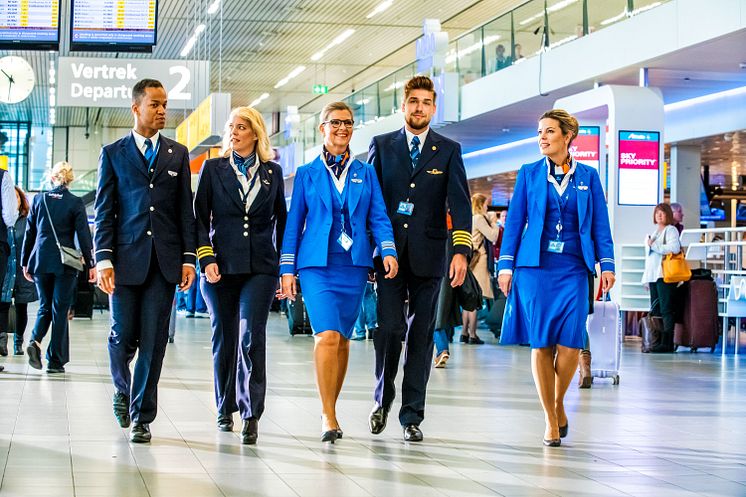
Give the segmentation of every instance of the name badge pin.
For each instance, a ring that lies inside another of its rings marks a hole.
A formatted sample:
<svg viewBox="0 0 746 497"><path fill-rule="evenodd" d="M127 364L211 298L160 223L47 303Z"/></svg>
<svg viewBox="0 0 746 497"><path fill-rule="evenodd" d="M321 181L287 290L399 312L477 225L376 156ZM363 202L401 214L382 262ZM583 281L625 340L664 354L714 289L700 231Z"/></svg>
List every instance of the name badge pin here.
<svg viewBox="0 0 746 497"><path fill-rule="evenodd" d="M351 181L354 183L361 183L364 181L361 179L357 178L353 178Z"/></svg>
<svg viewBox="0 0 746 497"><path fill-rule="evenodd" d="M263 179L262 182L266 185L270 185L270 181L266 179Z"/></svg>

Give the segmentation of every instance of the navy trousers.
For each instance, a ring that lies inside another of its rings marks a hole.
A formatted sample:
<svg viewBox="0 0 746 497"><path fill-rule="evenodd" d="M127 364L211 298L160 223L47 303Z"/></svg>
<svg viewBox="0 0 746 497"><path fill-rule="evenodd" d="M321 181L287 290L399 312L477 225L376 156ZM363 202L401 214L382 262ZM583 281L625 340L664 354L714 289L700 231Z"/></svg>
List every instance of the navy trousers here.
<svg viewBox="0 0 746 497"><path fill-rule="evenodd" d="M403 377L401 394L402 404L399 414L399 419L402 426L409 424L420 424L424 418L426 391L433 360L433 336L436 314L437 301L441 278L419 277L412 273L405 249L401 251L403 255L399 260L399 271L394 279L386 279L380 260L376 261L378 292L378 331L374 336L376 359L375 373L377 382L374 395L375 403L389 410L395 396L395 381L402 348L402 336L406 337L406 353L404 359ZM409 307L404 303L409 300Z"/></svg>
<svg viewBox="0 0 746 497"><path fill-rule="evenodd" d="M130 413L134 422L150 423L155 419L157 411L157 388L168 338L169 321L175 289L174 283L169 283L161 273L154 255L146 281L140 285L126 285L116 284L114 292L110 298L111 320L111 330L108 340L111 374L116 390L130 397ZM137 351L138 356L132 376L129 366Z"/></svg>
<svg viewBox="0 0 746 497"><path fill-rule="evenodd" d="M233 275L222 275L220 282L213 284L201 277L201 287L209 311L213 333L212 340L215 397L218 413L226 416L238 411L242 419L260 418L265 408L266 386L266 326L271 304L278 284L277 276L259 274L251 275L245 274Z"/></svg>
<svg viewBox="0 0 746 497"><path fill-rule="evenodd" d="M51 323L52 333L50 342L47 348L46 357L49 367L61 367L69 362L68 314L77 282L77 272L65 271L62 275L57 275L50 273L35 274L34 279L40 301L36 322L30 340L41 343L46 335Z"/></svg>

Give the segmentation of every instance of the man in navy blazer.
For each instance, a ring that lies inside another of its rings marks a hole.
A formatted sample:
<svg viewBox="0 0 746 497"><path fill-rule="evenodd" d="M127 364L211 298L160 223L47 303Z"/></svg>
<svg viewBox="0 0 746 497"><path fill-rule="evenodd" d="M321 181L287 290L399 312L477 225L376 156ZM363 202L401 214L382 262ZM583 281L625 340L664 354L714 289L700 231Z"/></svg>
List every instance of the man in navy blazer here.
<svg viewBox="0 0 746 497"><path fill-rule="evenodd" d="M137 82L132 91L135 126L130 134L103 148L99 160L99 179L95 204L95 254L100 288L109 294L112 324L108 344L112 377L116 391L113 397L113 409L120 426L127 428L133 420L130 441L140 443L149 442L151 437L149 426L156 416L157 402L157 388L168 336L168 324L176 284L181 291L187 290L195 280L196 244L196 229L192 206L191 177L188 152L184 146L160 134L165 125L167 93L160 82L149 78ZM132 377L129 366L137 351L138 357Z"/></svg>
<svg viewBox="0 0 746 497"><path fill-rule="evenodd" d="M406 334L407 345L402 386L402 405L399 416L406 441L421 441L423 436L419 426L424 418L426 388L432 363L435 314L440 283L446 268L446 209L450 210L453 222L452 242L455 254L449 267L449 276L453 288L463 283L467 268L467 256L471 250L471 213L469 192L459 144L431 130L428 125L435 111L436 94L432 80L423 76L416 76L405 84L402 108L406 123L404 129L372 138L367 161L375 167L394 232L399 258L399 272L394 279L385 279L383 268L378 260L378 312L379 328L374 337L376 353L376 374L375 405L369 419L369 427L373 434L381 433L385 427L388 413L395 396L395 379L402 347L401 337ZM404 313L408 303L408 317Z"/></svg>

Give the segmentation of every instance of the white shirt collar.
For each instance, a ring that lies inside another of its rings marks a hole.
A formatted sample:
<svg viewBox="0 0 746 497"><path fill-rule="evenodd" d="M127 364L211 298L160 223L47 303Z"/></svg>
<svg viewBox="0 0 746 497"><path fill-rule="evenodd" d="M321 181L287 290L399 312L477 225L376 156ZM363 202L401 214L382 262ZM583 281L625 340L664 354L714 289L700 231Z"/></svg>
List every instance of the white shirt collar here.
<svg viewBox="0 0 746 497"><path fill-rule="evenodd" d="M567 174L564 177L561 183L562 184L558 184L553 174L555 172L551 170L551 164L548 157L545 157L545 161L547 170L547 174L549 183L552 184L560 196L564 194L576 169L577 164L574 158L571 155L570 159L571 167Z"/></svg>
<svg viewBox="0 0 746 497"><path fill-rule="evenodd" d="M412 140L414 136L418 136L420 141L419 148L420 152L422 152L428 134L430 129L429 126L424 130L420 134L416 135L410 131L405 127L405 132L407 140L407 149L411 149Z"/></svg>
<svg viewBox="0 0 746 497"><path fill-rule="evenodd" d="M323 151L320 156L323 164L329 173L335 187L340 194L344 191L346 180L347 175L350 168L354 160L351 156L348 163L338 179L331 168L326 162Z"/></svg>
<svg viewBox="0 0 746 497"><path fill-rule="evenodd" d="M140 152L144 153L145 149L145 140L148 138L141 135L133 129L132 134L138 149ZM159 129L150 139L153 145L154 149L158 143L160 135Z"/></svg>

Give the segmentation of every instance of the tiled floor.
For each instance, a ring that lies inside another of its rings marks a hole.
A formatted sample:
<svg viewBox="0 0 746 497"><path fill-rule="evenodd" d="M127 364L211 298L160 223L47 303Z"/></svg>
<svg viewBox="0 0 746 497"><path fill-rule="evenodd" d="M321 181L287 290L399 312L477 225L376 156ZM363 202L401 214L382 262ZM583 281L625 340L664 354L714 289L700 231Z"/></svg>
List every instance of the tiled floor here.
<svg viewBox="0 0 746 497"><path fill-rule="evenodd" d="M0 374L0 496L89 497L326 496L540 496L746 496L746 360L685 352L659 356L639 354L639 343L626 342L620 386L598 379L591 390L579 391L573 384L568 395L570 433L560 449L542 447L543 421L529 371L529 350L518 347L500 347L491 340L483 346L454 344L447 369L432 370L424 444L404 444L394 415L384 435L372 436L366 427L373 383L373 345L369 342L353 342L348 376L339 406L345 438L331 447L321 444L319 408L312 370L310 337L288 337L284 320L273 314L270 325L268 406L260 425L260 443L253 448L240 445L238 434L216 432L208 320L179 318L176 344L169 345L160 390L158 418L152 427L154 437L151 445L132 445L113 419L106 347L108 315L96 315L93 321L75 319L71 328L72 360L64 376L55 378L27 367L24 356L3 358L7 371Z"/></svg>

